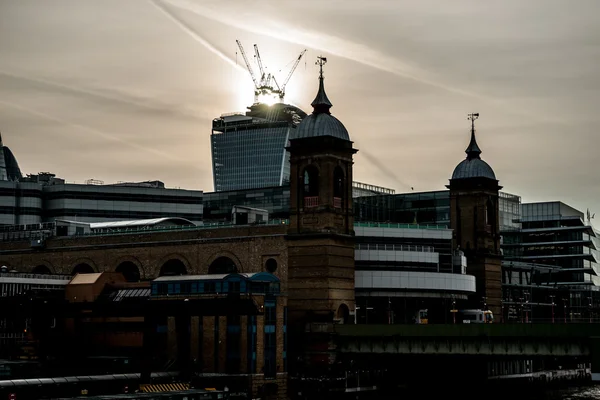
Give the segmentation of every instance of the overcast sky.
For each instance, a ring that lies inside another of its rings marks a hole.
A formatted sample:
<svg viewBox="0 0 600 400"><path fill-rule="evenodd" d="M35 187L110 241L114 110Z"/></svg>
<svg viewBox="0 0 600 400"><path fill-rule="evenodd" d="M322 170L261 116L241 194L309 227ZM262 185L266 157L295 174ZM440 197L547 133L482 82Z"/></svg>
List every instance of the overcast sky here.
<svg viewBox="0 0 600 400"><path fill-rule="evenodd" d="M305 48L309 49L287 87L287 101L307 111L317 88L316 56L327 56L326 89L333 104L332 113L344 123L356 145L355 180L407 191L442 190L457 163L462 160L469 140L467 113L479 112L478 139L483 159L492 166L505 191L523 196L524 201L561 200L584 211L600 212L600 174L598 170L600 82L600 2L596 0L505 0L501 1L461 0L320 0L316 1L130 0L0 0L0 128L5 144L12 149L24 173L51 172L76 183L92 178L108 182L160 179L168 186L213 191L209 144L212 119L226 112L241 111L253 101L252 83L234 43L239 38L249 54L257 42L265 65L282 81L296 56Z"/></svg>

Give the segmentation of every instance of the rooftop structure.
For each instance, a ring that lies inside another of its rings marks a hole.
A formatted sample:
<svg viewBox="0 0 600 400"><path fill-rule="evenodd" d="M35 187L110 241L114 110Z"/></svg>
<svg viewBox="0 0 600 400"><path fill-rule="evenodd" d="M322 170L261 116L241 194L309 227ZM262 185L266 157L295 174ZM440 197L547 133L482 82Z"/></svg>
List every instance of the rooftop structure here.
<svg viewBox="0 0 600 400"><path fill-rule="evenodd" d="M2 137L0 133L0 181L16 181L22 178L22 174L16 159L13 154L9 148L3 145Z"/></svg>
<svg viewBox="0 0 600 400"><path fill-rule="evenodd" d="M479 117L479 113L475 113L473 114L469 114L469 118L471 121L471 137L469 145L465 151L467 155L466 159L457 165L452 175L452 179L463 179L480 177L497 180L495 174L491 167L486 162L481 159L480 155L482 152L476 142L474 121Z"/></svg>

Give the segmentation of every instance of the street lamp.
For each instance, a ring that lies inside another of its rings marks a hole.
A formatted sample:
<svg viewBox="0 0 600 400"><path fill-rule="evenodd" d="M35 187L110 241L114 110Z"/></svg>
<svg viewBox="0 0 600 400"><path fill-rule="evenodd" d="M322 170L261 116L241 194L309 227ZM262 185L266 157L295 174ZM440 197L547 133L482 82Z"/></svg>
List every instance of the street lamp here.
<svg viewBox="0 0 600 400"><path fill-rule="evenodd" d="M588 297L589 316L589 322L592 323L592 297Z"/></svg>
<svg viewBox="0 0 600 400"><path fill-rule="evenodd" d="M529 292L526 292L524 293L525 297L525 301L526 305L525 312L526 323L529 323Z"/></svg>
<svg viewBox="0 0 600 400"><path fill-rule="evenodd" d="M456 315L457 311L456 306L456 301L454 297L454 295L452 295L452 308L450 311L453 315L453 324L456 324Z"/></svg>
<svg viewBox="0 0 600 400"><path fill-rule="evenodd" d="M551 298L551 302L552 318L552 322L554 325L555 321L554 307L555 305L554 300L555 296L553 295L548 296Z"/></svg>
<svg viewBox="0 0 600 400"><path fill-rule="evenodd" d="M524 312L523 307L523 302L524 298L523 297L519 297L520 309L520 315L521 323L523 323L523 316Z"/></svg>
<svg viewBox="0 0 600 400"><path fill-rule="evenodd" d="M564 311L563 310L564 319L564 323L567 323L567 302L566 304L567 299L563 298L562 301L563 301L563 305Z"/></svg>

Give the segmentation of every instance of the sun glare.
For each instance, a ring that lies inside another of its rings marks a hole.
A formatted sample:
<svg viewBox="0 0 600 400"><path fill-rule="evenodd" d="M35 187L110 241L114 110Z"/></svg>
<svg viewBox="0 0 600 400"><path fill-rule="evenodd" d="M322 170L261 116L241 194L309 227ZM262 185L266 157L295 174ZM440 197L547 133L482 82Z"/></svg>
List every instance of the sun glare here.
<svg viewBox="0 0 600 400"><path fill-rule="evenodd" d="M258 97L258 102L261 103L269 105L269 106L274 104L278 102L278 96L274 93L261 93Z"/></svg>

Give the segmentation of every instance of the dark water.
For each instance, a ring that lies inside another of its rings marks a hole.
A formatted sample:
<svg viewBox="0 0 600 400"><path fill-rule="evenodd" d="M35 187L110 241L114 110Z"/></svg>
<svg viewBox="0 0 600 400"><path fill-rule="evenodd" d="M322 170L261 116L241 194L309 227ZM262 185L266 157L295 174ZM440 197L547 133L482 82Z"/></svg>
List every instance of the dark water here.
<svg viewBox="0 0 600 400"><path fill-rule="evenodd" d="M513 387L514 386L501 387L471 386L463 384L452 387L431 382L430 386L426 385L417 390L400 391L396 393L388 393L384 395L373 393L369 394L365 393L354 398L350 395L349 400L444 400L521 400L585 400L600 399L600 385L573 386L566 388L550 388L542 386L533 387L529 386Z"/></svg>
<svg viewBox="0 0 600 400"><path fill-rule="evenodd" d="M600 386L596 385L593 386L577 388L573 388L561 390L557 390L553 392L549 393L548 399L565 400L581 400L596 399L600 399ZM515 397L516 400L519 397Z"/></svg>

